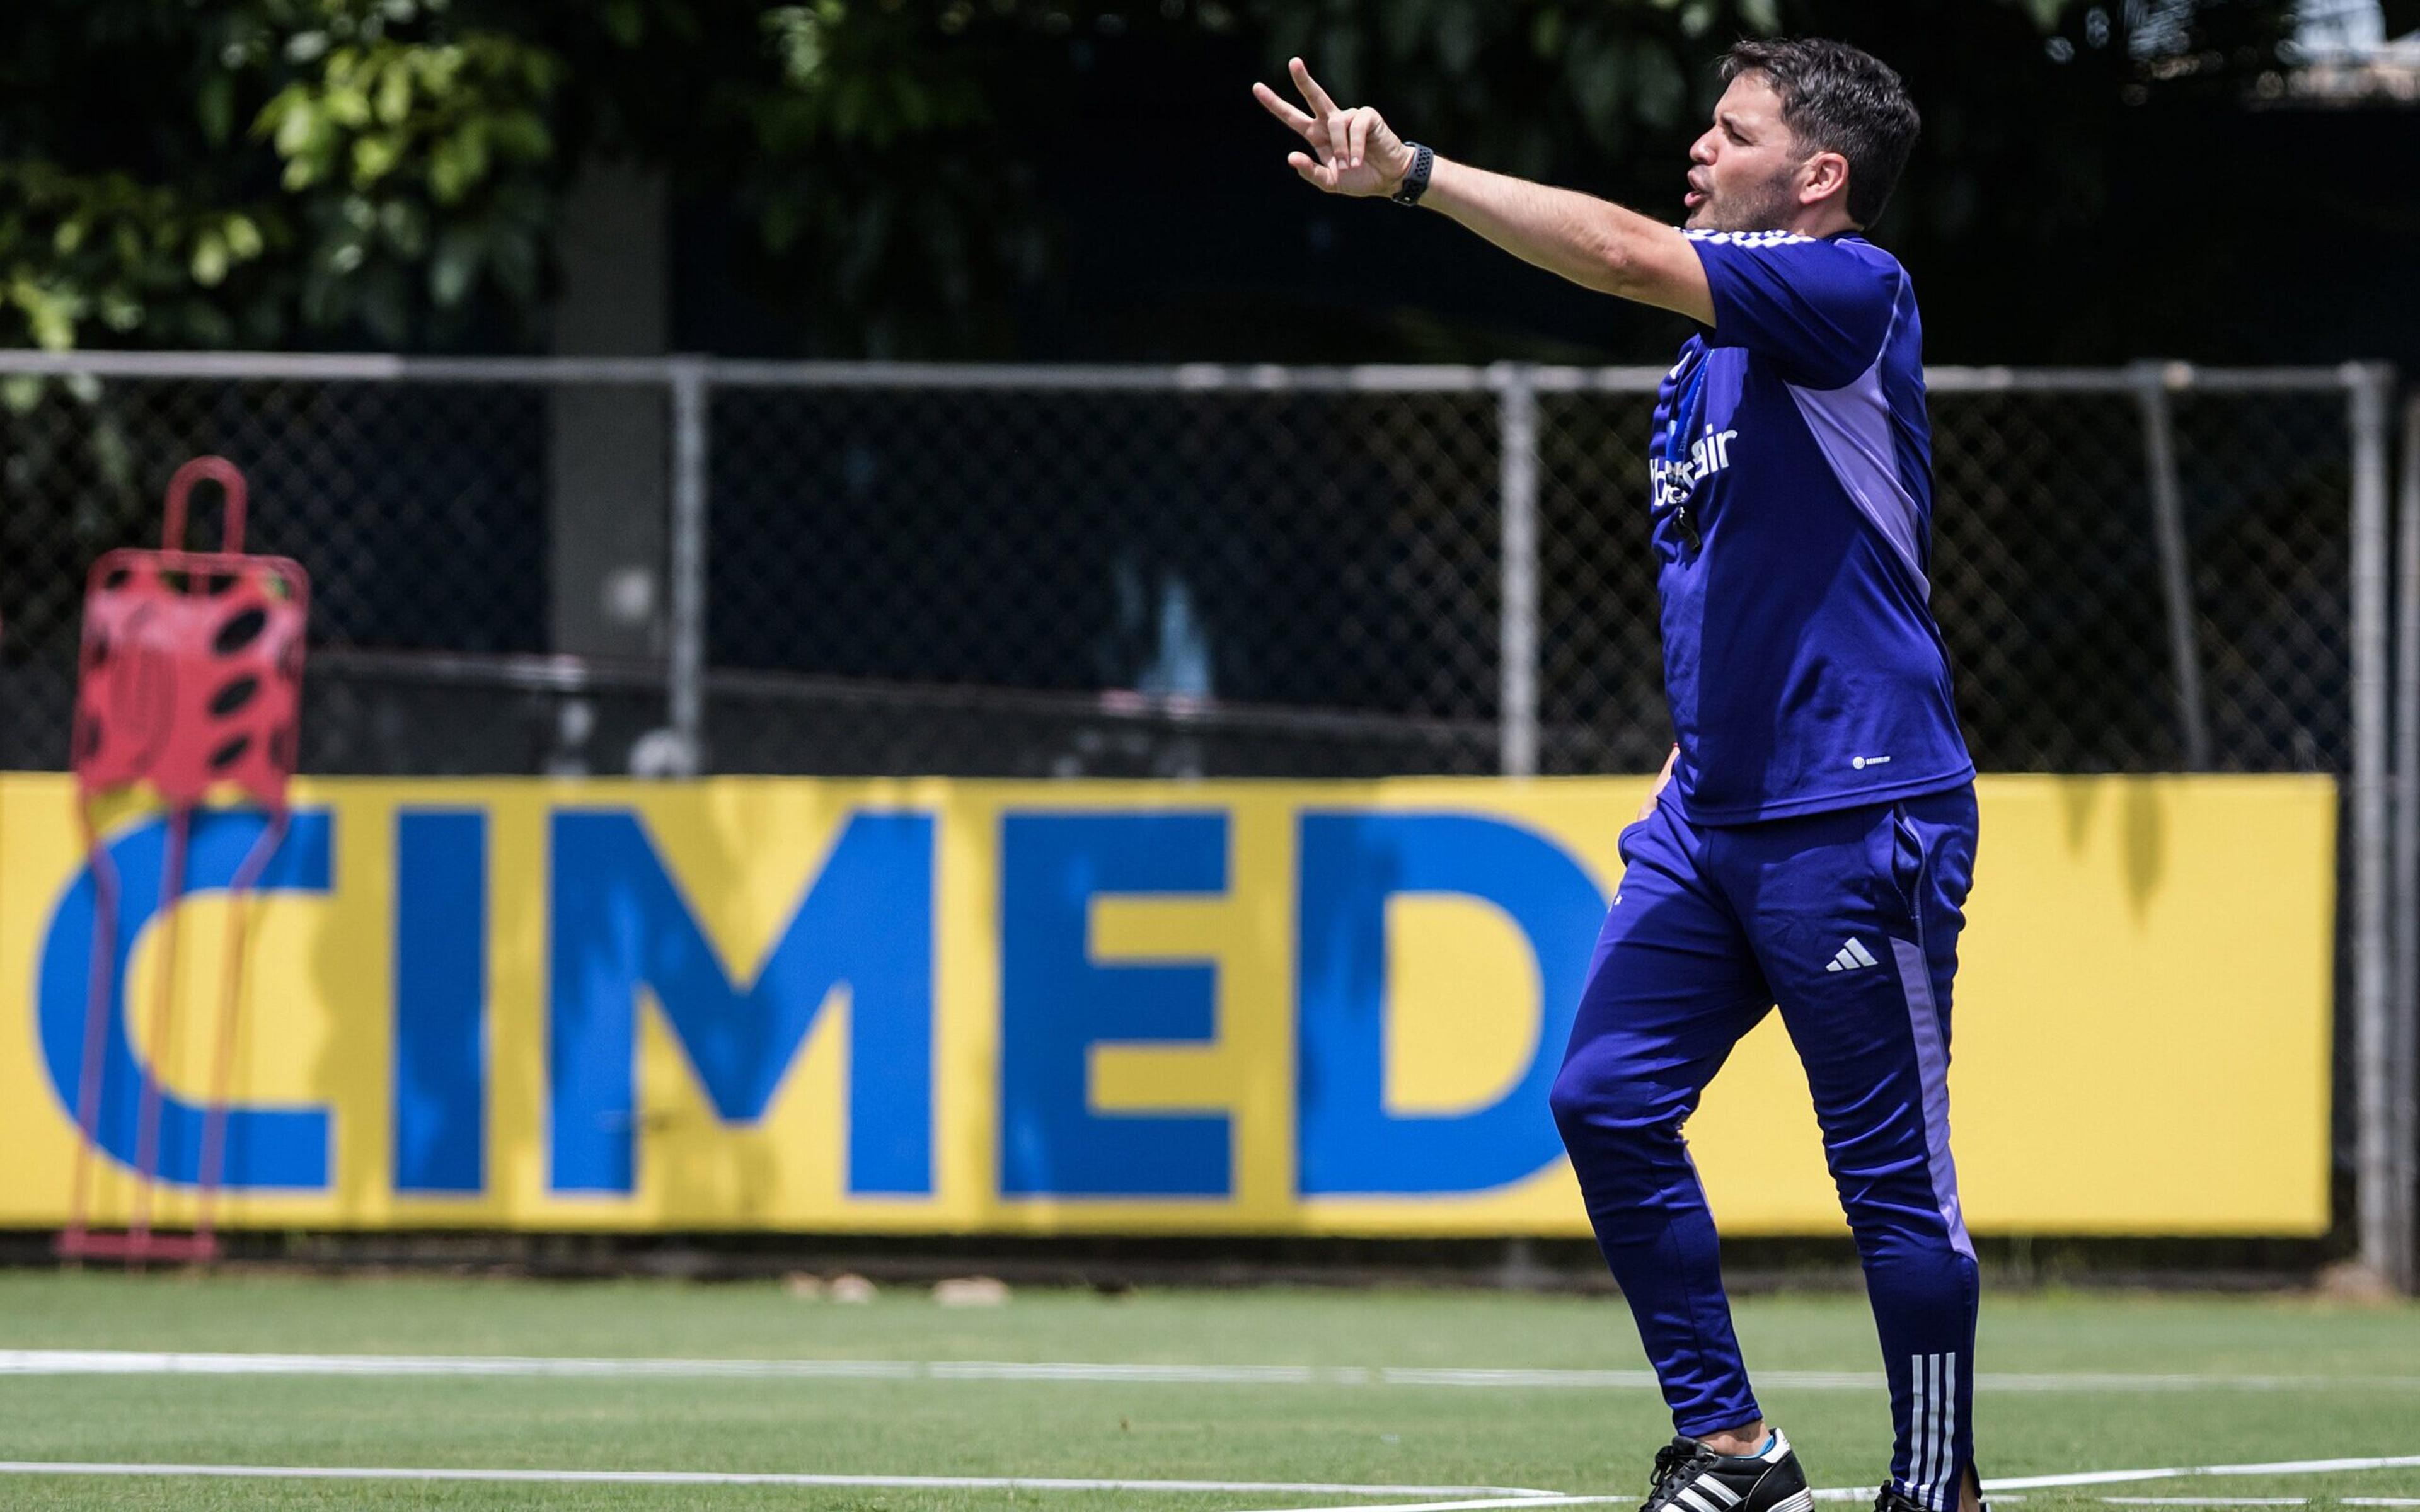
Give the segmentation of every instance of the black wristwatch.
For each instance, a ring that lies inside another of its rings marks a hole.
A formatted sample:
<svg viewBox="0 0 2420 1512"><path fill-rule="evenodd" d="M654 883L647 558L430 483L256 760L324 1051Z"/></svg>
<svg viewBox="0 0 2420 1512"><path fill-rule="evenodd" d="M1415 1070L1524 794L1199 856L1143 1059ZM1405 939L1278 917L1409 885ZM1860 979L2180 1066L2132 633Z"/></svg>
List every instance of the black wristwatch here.
<svg viewBox="0 0 2420 1512"><path fill-rule="evenodd" d="M1395 203L1406 206L1416 206L1428 187L1435 163L1435 154L1432 148L1422 145L1406 142L1414 153L1413 164L1390 198Z"/></svg>

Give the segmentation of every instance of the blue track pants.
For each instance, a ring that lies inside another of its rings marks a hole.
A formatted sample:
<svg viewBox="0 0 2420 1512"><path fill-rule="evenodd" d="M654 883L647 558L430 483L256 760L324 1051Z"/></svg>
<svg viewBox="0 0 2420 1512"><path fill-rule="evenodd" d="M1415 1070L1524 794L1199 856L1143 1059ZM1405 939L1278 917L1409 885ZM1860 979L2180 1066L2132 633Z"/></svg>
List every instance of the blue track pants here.
<svg viewBox="0 0 2420 1512"><path fill-rule="evenodd" d="M1886 804L1731 827L1692 825L1668 800L1621 838L1627 869L1598 942L1552 1105L1603 1252L1631 1306L1680 1433L1698 1437L1760 1419L1722 1287L1715 1228L1681 1130L1736 1041L1776 1005L1808 1078L1832 1174L1860 1252L1886 1367L1897 1433L1891 1477L1921 1505L1952 1512L1971 1453L1970 1412L1978 1273L1960 1207L1946 1107L1951 988L1978 831L1972 786Z"/></svg>

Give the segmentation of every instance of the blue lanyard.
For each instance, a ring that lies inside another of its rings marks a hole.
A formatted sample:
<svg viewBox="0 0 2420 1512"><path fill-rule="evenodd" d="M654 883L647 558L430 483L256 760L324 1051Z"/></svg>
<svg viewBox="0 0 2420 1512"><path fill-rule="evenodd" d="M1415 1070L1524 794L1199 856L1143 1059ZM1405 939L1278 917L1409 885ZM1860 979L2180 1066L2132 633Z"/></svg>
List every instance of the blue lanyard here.
<svg viewBox="0 0 2420 1512"><path fill-rule="evenodd" d="M1679 464L1687 461L1691 442L1683 434L1683 418L1687 416L1692 426L1700 409L1700 400L1707 369L1706 352L1701 348L1691 358L1692 365L1676 392L1672 409L1668 416L1665 444L1665 457L1668 463Z"/></svg>
<svg viewBox="0 0 2420 1512"><path fill-rule="evenodd" d="M1700 347L1690 360L1693 365L1681 379L1668 418L1664 457L1668 466L1686 466L1692 442L1686 431L1695 427L1701 409L1701 396L1708 363L1705 350ZM1672 506L1668 518L1687 542L1683 556L1693 556L1702 546L1702 534L1691 519L1689 503L1685 499Z"/></svg>

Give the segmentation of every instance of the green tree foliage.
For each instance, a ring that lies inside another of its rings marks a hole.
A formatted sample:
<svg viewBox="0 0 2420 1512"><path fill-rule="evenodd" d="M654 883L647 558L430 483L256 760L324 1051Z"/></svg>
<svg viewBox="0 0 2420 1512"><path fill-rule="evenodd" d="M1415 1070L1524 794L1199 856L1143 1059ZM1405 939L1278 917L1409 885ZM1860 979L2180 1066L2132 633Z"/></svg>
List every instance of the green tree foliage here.
<svg viewBox="0 0 2420 1512"><path fill-rule="evenodd" d="M159 0L25 0L0 15L0 306L8 337L55 347L113 341L157 345L277 344L352 329L390 344L412 340L427 315L466 311L484 288L517 305L536 300L551 179L556 165L551 119L564 69L553 51L506 28L455 24L445 0L240 0L217 5Z"/></svg>
<svg viewBox="0 0 2420 1512"><path fill-rule="evenodd" d="M901 348L925 339L915 328L979 324L1017 283L1038 276L1047 253L1026 165L1001 123L1030 124L1066 73L1068 38L1125 22L1120 8L1004 0L613 0L581 6L514 0L16 0L0 23L0 340L42 344L274 345L365 337L389 346L443 343L484 316L528 332L543 299L546 239L558 196L590 153L664 172L679 194L739 204L754 230L750 264L802 309L847 312L830 339L861 349ZM1217 28L1233 18L1188 3L1145 6L1149 25Z"/></svg>
<svg viewBox="0 0 2420 1512"><path fill-rule="evenodd" d="M2292 25L2288 0L2135 0L2132 4L2032 0L2018 5L1962 7L1957 26L1941 25L1933 0L1785 0L1785 26L1840 37L1891 58L1921 105L1925 130L1881 232L1918 273L1930 307L1953 316L1964 360L2108 361L2149 351L2207 347L2140 318L2147 293L2210 315L2233 303L2232 281L2199 282L2189 250L2220 205L2252 188L2240 170L2195 147L2280 72Z"/></svg>
<svg viewBox="0 0 2420 1512"><path fill-rule="evenodd" d="M2088 223L2109 193L2099 164L2118 114L2145 88L2241 87L2244 70L2273 67L2288 0L2011 0L1947 8L1933 0L15 0L0 10L0 341L41 345L445 345L482 326L528 341L544 304L549 232L560 195L585 160L609 157L665 174L680 203L737 207L743 233L735 266L814 350L888 355L999 350L1014 301L1052 267L1035 145L1065 120L1083 42L1151 32L1316 56L1332 84L1488 163L1525 173L1671 152L1705 103L1709 61L1736 35L1785 28L1849 35L1901 59L1927 102L1931 125L1909 212L1952 241L2015 218L1993 176L2017 156L2060 142L2076 168L2053 186L2051 223Z"/></svg>
<svg viewBox="0 0 2420 1512"><path fill-rule="evenodd" d="M1318 58L1321 74L1346 98L1382 100L1388 114L1503 170L1535 177L1576 154L1617 160L1649 139L1666 138L1698 116L1708 58L1738 36L1774 32L1780 24L1778 0L1523 0L1496 4L1457 0L1322 0L1265 7L1272 53Z"/></svg>

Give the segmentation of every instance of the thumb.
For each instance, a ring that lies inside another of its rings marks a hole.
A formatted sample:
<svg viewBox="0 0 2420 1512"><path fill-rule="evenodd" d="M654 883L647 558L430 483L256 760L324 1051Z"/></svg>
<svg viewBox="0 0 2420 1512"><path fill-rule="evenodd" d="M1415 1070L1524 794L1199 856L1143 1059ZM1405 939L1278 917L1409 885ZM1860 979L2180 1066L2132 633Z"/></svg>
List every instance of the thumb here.
<svg viewBox="0 0 2420 1512"><path fill-rule="evenodd" d="M1316 162L1308 155L1300 152L1288 154L1287 162L1303 179L1326 191L1333 192L1337 186L1338 177L1336 169Z"/></svg>

